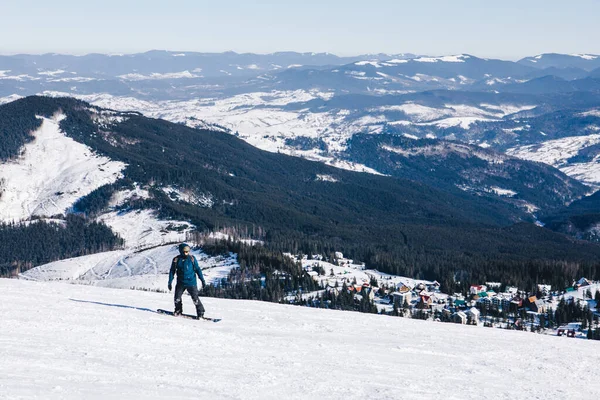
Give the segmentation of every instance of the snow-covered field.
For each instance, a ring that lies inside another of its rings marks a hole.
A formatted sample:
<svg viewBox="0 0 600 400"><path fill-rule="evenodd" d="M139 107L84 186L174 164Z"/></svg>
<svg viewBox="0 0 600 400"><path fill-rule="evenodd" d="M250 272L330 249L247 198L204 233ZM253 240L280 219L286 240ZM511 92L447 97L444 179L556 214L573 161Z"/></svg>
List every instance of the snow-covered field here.
<svg viewBox="0 0 600 400"><path fill-rule="evenodd" d="M208 315L224 318L217 324L159 315L152 311L158 308L172 309L172 294L111 289L88 286L0 279L0 319L2 323L0 346L0 397L8 399L202 398L209 399L354 399L376 398L467 399L482 397L504 399L597 398L600 394L600 384L594 372L600 362L599 342L495 329L249 301L202 298ZM185 296L184 311L192 310L191 298Z"/></svg>
<svg viewBox="0 0 600 400"><path fill-rule="evenodd" d="M100 253L53 262L28 270L19 276L24 279L38 281L67 281L80 284L128 289L132 288L150 290L166 290L169 271L172 259L178 254L177 245L165 245L140 251L135 251L131 249ZM218 284L222 279L227 277L231 269L239 267L236 255L232 254L228 256L209 256L198 250L193 251L208 284Z"/></svg>
<svg viewBox="0 0 600 400"><path fill-rule="evenodd" d="M35 139L24 146L22 156L13 161L0 163L0 221L8 222L21 220L34 216L51 216L64 213L78 199L90 193L96 188L116 181L125 167L125 163L113 161L105 157L96 155L88 147L65 136L59 127L59 121L65 116L57 115L54 119L44 118L41 127L33 133Z"/></svg>
<svg viewBox="0 0 600 400"><path fill-rule="evenodd" d="M540 144L517 147L507 150L506 153L515 157L527 160L546 163L559 169L566 174L585 183L600 184L600 161L597 157L590 162L578 163L568 163L569 158L576 156L582 150L586 148L600 143L600 134L591 134L584 136L573 136L544 142Z"/></svg>

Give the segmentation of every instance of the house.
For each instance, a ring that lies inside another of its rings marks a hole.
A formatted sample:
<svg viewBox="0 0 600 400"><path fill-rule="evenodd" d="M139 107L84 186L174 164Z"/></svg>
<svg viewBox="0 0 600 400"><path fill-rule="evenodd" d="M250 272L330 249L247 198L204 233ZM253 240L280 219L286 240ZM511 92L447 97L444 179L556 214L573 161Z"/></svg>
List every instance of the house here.
<svg viewBox="0 0 600 400"><path fill-rule="evenodd" d="M492 300L491 298L486 296L478 299L477 302L481 304L487 309L489 309L492 304Z"/></svg>
<svg viewBox="0 0 600 400"><path fill-rule="evenodd" d="M307 273L312 279L316 281L319 280L319 276L318 272L314 271L307 271Z"/></svg>
<svg viewBox="0 0 600 400"><path fill-rule="evenodd" d="M465 308L466 306L466 301L463 299L458 299L454 300L454 305L459 308Z"/></svg>
<svg viewBox="0 0 600 400"><path fill-rule="evenodd" d="M466 314L471 317L472 321L476 324L480 323L479 322L480 312L477 308L473 307L472 307L468 310L467 310Z"/></svg>
<svg viewBox="0 0 600 400"><path fill-rule="evenodd" d="M591 285L591 282L585 278L583 277L577 281L574 285L575 286L580 287L587 286Z"/></svg>
<svg viewBox="0 0 600 400"><path fill-rule="evenodd" d="M412 290L413 289L405 284L401 284L399 288L398 287L398 292L403 293L411 292Z"/></svg>
<svg viewBox="0 0 600 400"><path fill-rule="evenodd" d="M551 291L551 285L539 284L537 285L538 289L544 296L548 295Z"/></svg>
<svg viewBox="0 0 600 400"><path fill-rule="evenodd" d="M456 323L462 324L466 324L467 322L467 316L464 311L459 311L452 316L453 321Z"/></svg>
<svg viewBox="0 0 600 400"><path fill-rule="evenodd" d="M376 290L372 287L369 285L365 286L364 284L362 290L361 294L366 295L371 301L374 300Z"/></svg>
<svg viewBox="0 0 600 400"><path fill-rule="evenodd" d="M511 286L506 288L505 292L510 294L515 295L518 293L518 289L517 287L513 287Z"/></svg>
<svg viewBox="0 0 600 400"><path fill-rule="evenodd" d="M392 293L393 302L399 307L402 307L405 302L409 304L411 303L412 299L412 292L408 291L409 292L396 292Z"/></svg>
<svg viewBox="0 0 600 400"><path fill-rule="evenodd" d="M470 294L475 295L481 292L485 292L487 291L487 287L484 285L472 285L470 288Z"/></svg>
<svg viewBox="0 0 600 400"><path fill-rule="evenodd" d="M426 290L433 292L436 292L440 290L440 286L439 282L435 281L432 282L426 285Z"/></svg>
<svg viewBox="0 0 600 400"><path fill-rule="evenodd" d="M537 313L543 313L547 312L547 304L542 300L537 300L534 302L529 304L529 309Z"/></svg>
<svg viewBox="0 0 600 400"><path fill-rule="evenodd" d="M428 308L432 305L433 301L431 294L425 291L421 291L419 295L420 300L419 301L419 306L422 308Z"/></svg>

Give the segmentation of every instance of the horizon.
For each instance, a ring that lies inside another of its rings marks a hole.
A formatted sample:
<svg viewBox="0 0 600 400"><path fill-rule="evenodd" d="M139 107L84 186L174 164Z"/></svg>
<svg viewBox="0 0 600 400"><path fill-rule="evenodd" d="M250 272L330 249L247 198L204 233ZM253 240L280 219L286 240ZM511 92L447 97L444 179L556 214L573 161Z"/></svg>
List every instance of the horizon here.
<svg viewBox="0 0 600 400"><path fill-rule="evenodd" d="M158 48L184 48L190 51L221 53L227 51L242 53L271 54L282 48L297 52L331 53L341 56L374 53L396 54L403 53L441 55L467 53L487 58L516 60L531 55L547 53L572 54L600 54L600 43L593 39L600 36L600 27L593 18L600 13L600 3L592 0L579 0L575 6L557 0L521 2L516 0L508 0L500 4L484 4L475 0L458 0L451 2L428 0L417 4L384 0L366 6L355 0L306 1L301 4L269 1L251 4L238 0L217 3L182 0L173 5L154 0L121 2L114 0L106 0L100 8L69 0L63 0L49 4L40 0L32 0L26 4L9 2L0 16L0 35L9 39L0 44L0 54L38 54L53 53L79 55L92 53L111 54L135 54Z"/></svg>
<svg viewBox="0 0 600 400"><path fill-rule="evenodd" d="M0 52L0 56L12 57L15 56L40 56L55 55L79 57L83 57L93 55L102 55L116 57L137 55L155 52L184 53L205 54L219 54L232 53L240 55L249 54L263 56L281 53L292 53L320 55L318 54L331 55L342 58L345 57L354 57L371 55L375 56L380 55L396 56L410 54L416 57L437 57L466 55L482 59L493 59L507 61L518 61L524 58L552 54L574 56L581 56L586 55L600 57L600 53L586 52L581 53L573 52L544 52L534 53L515 58L507 57L486 57L466 52L451 53L433 54L405 52L371 52L347 54L342 54L325 51L321 52L288 50L278 50L271 52L261 52L243 51L227 50L221 51L177 50L163 49L153 48L153 49L131 52L98 52L94 51L90 52L60 52L56 51L38 52Z"/></svg>

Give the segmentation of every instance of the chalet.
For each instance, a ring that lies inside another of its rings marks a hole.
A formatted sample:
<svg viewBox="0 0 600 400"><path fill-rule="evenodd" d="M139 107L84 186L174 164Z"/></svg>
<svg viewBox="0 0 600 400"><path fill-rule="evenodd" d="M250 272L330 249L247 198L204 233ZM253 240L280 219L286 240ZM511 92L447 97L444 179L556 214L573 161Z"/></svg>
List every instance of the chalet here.
<svg viewBox="0 0 600 400"><path fill-rule="evenodd" d="M426 285L427 286L426 289L427 290L431 292L436 292L440 290L440 286L439 282L435 281L432 282Z"/></svg>
<svg viewBox="0 0 600 400"><path fill-rule="evenodd" d="M428 308L432 305L433 301L432 294L425 291L421 291L419 295L419 306L422 308Z"/></svg>
<svg viewBox="0 0 600 400"><path fill-rule="evenodd" d="M398 292L403 293L411 292L412 290L413 289L405 284L401 284L399 288L398 287Z"/></svg>
<svg viewBox="0 0 600 400"><path fill-rule="evenodd" d="M529 309L534 312L539 313L543 313L547 312L547 304L542 300L537 300L534 302L529 304Z"/></svg>
<svg viewBox="0 0 600 400"><path fill-rule="evenodd" d="M410 291L406 292L396 292L392 293L393 302L399 307L403 307L402 306L405 302L409 304L411 303L412 299L412 293L413 292Z"/></svg>
<svg viewBox="0 0 600 400"><path fill-rule="evenodd" d="M534 303L537 299L537 297L535 296L530 296L529 298L528 296L527 302L530 303Z"/></svg>
<svg viewBox="0 0 600 400"><path fill-rule="evenodd" d="M591 282L585 278L583 277L577 281L573 286L576 287L582 287L591 285Z"/></svg>
<svg viewBox="0 0 600 400"><path fill-rule="evenodd" d="M479 322L480 312L477 308L473 307L470 308L470 309L466 311L467 316L470 316L472 320L475 324L478 324Z"/></svg>
<svg viewBox="0 0 600 400"><path fill-rule="evenodd" d="M470 294L475 295L482 292L486 292L487 291L487 287L484 285L472 285L470 288Z"/></svg>

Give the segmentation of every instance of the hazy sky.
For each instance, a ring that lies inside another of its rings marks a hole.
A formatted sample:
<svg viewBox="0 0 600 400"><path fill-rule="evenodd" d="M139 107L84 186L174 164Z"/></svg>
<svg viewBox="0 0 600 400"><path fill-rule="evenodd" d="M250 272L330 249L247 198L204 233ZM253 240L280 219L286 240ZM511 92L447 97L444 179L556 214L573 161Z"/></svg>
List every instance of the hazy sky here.
<svg viewBox="0 0 600 400"><path fill-rule="evenodd" d="M366 53L411 53L437 55L468 53L478 56L511 59L547 52L600 54L600 0L478 0L383 0L379 1L327 0L264 1L256 0L166 0L104 0L92 2L83 0L0 0L0 50L0 54L53 52L76 54L95 52L110 53L130 53L158 49L181 51L219 52L226 51L265 53L280 51L330 52L340 55L352 55Z"/></svg>

